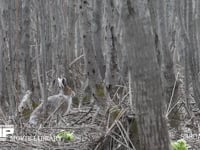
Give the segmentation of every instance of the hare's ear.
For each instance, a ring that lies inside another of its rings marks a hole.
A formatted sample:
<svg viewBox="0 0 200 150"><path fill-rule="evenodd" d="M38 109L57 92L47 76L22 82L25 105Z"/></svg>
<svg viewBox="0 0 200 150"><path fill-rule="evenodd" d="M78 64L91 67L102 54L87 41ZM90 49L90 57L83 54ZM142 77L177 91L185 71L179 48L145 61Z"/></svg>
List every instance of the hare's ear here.
<svg viewBox="0 0 200 150"><path fill-rule="evenodd" d="M63 87L62 80L61 78L58 78L58 83L59 87Z"/></svg>
<svg viewBox="0 0 200 150"><path fill-rule="evenodd" d="M66 78L63 78L62 81L63 86L66 86L67 85L67 81Z"/></svg>
<svg viewBox="0 0 200 150"><path fill-rule="evenodd" d="M32 91L31 90L27 90L26 93L27 94L32 94Z"/></svg>

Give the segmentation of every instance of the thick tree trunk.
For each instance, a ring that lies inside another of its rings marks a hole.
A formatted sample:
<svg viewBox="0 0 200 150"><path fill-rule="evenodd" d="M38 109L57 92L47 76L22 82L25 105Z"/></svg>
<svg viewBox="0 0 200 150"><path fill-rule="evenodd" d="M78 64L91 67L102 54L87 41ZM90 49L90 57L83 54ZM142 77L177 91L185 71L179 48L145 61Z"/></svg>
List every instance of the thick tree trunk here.
<svg viewBox="0 0 200 150"><path fill-rule="evenodd" d="M104 36L105 42L104 40L105 48L105 60L106 66L105 79L105 83L108 90L110 90L110 94L112 94L111 88L112 89L115 84L116 86L117 80L116 82L117 76L118 65L117 62L117 55L116 32L116 27L115 22L116 24L116 18L114 8L115 10L114 1L112 0L105 0L104 7L105 5L105 12L104 16L105 26L105 38Z"/></svg>
<svg viewBox="0 0 200 150"><path fill-rule="evenodd" d="M98 106L98 108L99 106L103 113L105 113L106 104L105 100L106 101L104 92L102 80L100 74L99 68L96 61L96 55L92 41L92 26L91 28L92 20L92 13L91 9L88 9L92 6L92 2L89 0L83 0L81 1L80 10L81 18L80 22L81 36L84 50L85 54L85 63L87 72L87 76L89 80L89 85L92 90L92 94L97 103Z"/></svg>
<svg viewBox="0 0 200 150"><path fill-rule="evenodd" d="M134 87L135 92L134 97L136 100L136 107L138 128L139 134L140 146L140 150L169 150L170 148L169 139L166 124L165 118L163 116L163 109L161 75L156 56L154 37L150 16L144 12L148 11L146 6L146 2L142 1L136 1L124 0L122 7L122 17L126 26L125 27L125 39L129 56L131 71Z"/></svg>
<svg viewBox="0 0 200 150"><path fill-rule="evenodd" d="M177 93L177 88L175 88L175 91L173 97L172 96L173 91L175 82L175 78L173 62L171 54L169 48L169 39L168 35L167 26L166 21L167 23L166 15L166 11L165 7L166 5L165 1L162 1L156 0L154 1L150 1L148 2L150 11L151 18L155 35L154 35L156 51L157 53L157 59L159 64L161 68L162 74L162 78L164 91L165 99L167 105L170 103L171 97L173 98L172 101L173 99L173 104L177 102L174 101L176 99ZM162 54L162 58L161 56Z"/></svg>
<svg viewBox="0 0 200 150"><path fill-rule="evenodd" d="M68 83L71 87L73 85L72 76L72 74L70 74L70 69L69 65L75 57L75 26L75 22L77 18L76 19L75 12L75 6L76 2L75 0L71 1L72 0L67 0L66 3L67 8L66 15L66 36L65 38L67 42L66 42L64 51L65 59L64 58L65 66L65 75L68 81Z"/></svg>
<svg viewBox="0 0 200 150"><path fill-rule="evenodd" d="M3 35L2 32L3 34L2 30L1 19L0 22L0 30L1 28L0 33L0 100L1 108L2 106L5 107L5 106L2 105L3 101L3 41L2 43L3 38L2 40ZM2 13L0 9L0 17Z"/></svg>
<svg viewBox="0 0 200 150"><path fill-rule="evenodd" d="M94 19L92 20L94 21L93 26L93 35L94 49L96 53L96 58L97 64L99 68L102 80L103 78L104 80L105 74L105 64L103 54L103 48L102 50L103 46L102 47L103 43L103 38L102 34L103 30L102 31L103 25L102 26L103 22L103 20L102 22L103 16L103 0L94 0L94 11L93 15Z"/></svg>
<svg viewBox="0 0 200 150"><path fill-rule="evenodd" d="M10 116L14 116L15 111L16 107L15 100L15 88L13 82L14 84L13 63L13 45L12 41L13 35L12 37L13 27L14 26L11 20L12 13L11 8L12 6L11 1L3 1L2 4L4 6L3 8L2 21L3 39L3 50L4 48L3 55L3 61L5 72L4 72L6 75L4 79L5 79L5 85L7 90L9 107L9 114Z"/></svg>
<svg viewBox="0 0 200 150"><path fill-rule="evenodd" d="M31 21L30 14L31 8L30 10L31 5L31 1L29 0L22 0L22 30L21 49L22 47L21 54L21 60L22 58L21 65L22 77L25 83L25 88L23 92L25 92L27 90L31 90L32 77L31 72L31 59L30 54L31 36L30 30L31 26Z"/></svg>
<svg viewBox="0 0 200 150"><path fill-rule="evenodd" d="M184 21L181 17L180 19L181 14L181 10L179 6L180 0L177 0L176 3L177 10L178 14L178 17L180 21L181 29L182 33L181 35L184 41L185 46L186 44L184 51L185 49L185 74L187 75L189 74L186 69L187 69L187 64L190 68L190 71L192 80L192 84L194 93L194 99L200 109L200 86L198 74L199 65L197 60L196 59L197 50L194 48L194 44L195 44L193 40L196 40L192 37L194 37L194 29L193 10L193 1L186 0L185 5L186 5L185 8L188 8L183 12L187 12L185 15L186 17ZM186 97L188 94L188 89L186 89L187 94ZM189 64L186 63L188 62ZM187 27L188 25L188 29ZM187 82L187 79L186 80Z"/></svg>
<svg viewBox="0 0 200 150"><path fill-rule="evenodd" d="M197 34L193 31L195 31L194 21L193 8L193 1L189 0L187 0L188 8L188 19L189 17L188 24L189 22L188 28L189 42L190 40L189 49L190 51L188 52L189 58L189 64L191 71L192 82L194 95L194 98L199 108L200 108L200 89L199 72L199 64L197 54L198 56L198 51L196 47L194 47L198 44L195 42L196 38L195 34Z"/></svg>

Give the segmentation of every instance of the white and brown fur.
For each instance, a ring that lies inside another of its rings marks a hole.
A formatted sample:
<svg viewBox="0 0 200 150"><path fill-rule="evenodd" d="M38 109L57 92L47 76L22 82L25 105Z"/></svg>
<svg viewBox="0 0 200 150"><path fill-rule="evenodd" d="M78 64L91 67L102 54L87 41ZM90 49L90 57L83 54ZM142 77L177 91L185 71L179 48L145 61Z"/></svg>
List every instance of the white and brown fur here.
<svg viewBox="0 0 200 150"><path fill-rule="evenodd" d="M72 102L72 97L75 96L75 92L69 87L67 86L66 79L64 78L58 78L58 83L60 90L59 94L48 97L46 105L46 112L43 108L44 102L43 102L34 110L30 116L29 123L33 125L37 125L42 122L41 121L47 119L57 108L56 114L58 114L62 115L68 113L70 110ZM46 115L45 119L43 117L45 116L44 113L46 113L47 117Z"/></svg>

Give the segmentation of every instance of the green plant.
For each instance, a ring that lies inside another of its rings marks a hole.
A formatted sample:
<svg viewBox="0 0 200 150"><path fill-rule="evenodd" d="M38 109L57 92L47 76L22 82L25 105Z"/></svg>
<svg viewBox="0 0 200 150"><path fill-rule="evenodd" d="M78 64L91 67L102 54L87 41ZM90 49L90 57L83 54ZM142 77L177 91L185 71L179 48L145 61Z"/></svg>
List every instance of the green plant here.
<svg viewBox="0 0 200 150"><path fill-rule="evenodd" d="M181 140L177 140L177 141L172 143L172 146L173 150L188 150L188 148L185 140L183 139L179 139Z"/></svg>
<svg viewBox="0 0 200 150"><path fill-rule="evenodd" d="M39 104L35 102L32 102L32 104L33 110L28 109L30 108L25 108L22 113L24 118L27 119L31 116L30 115L32 112Z"/></svg>
<svg viewBox="0 0 200 150"><path fill-rule="evenodd" d="M103 84L101 83L97 84L96 85L96 95L99 97L104 97L105 96Z"/></svg>
<svg viewBox="0 0 200 150"><path fill-rule="evenodd" d="M66 131L63 131L59 132L56 136L56 137L62 139L60 140L64 140L71 141L75 139L75 137L73 133L74 132Z"/></svg>

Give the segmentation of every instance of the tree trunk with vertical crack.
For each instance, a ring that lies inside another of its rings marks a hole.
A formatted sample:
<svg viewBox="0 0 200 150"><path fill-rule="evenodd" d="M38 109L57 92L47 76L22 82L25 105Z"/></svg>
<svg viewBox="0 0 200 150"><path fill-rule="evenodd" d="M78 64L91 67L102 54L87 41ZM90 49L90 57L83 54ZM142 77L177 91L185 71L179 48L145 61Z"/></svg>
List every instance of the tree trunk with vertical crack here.
<svg viewBox="0 0 200 150"><path fill-rule="evenodd" d="M105 42L104 40L105 46L105 51L106 53L105 58L106 68L105 77L105 81L106 87L110 94L113 95L114 93L112 90L112 88L116 85L117 81L117 72L118 68L117 59L117 49L116 45L117 40L116 33L116 24L115 26L116 21L115 8L115 4L113 0L106 0L104 1L105 11L104 15L105 27L105 38L104 36Z"/></svg>
<svg viewBox="0 0 200 150"><path fill-rule="evenodd" d="M102 22L103 24L103 0L94 0L94 7L93 18L94 16L93 21L93 25L92 30L93 28L93 35L94 49L96 53L96 61L100 71L101 77L103 80L105 76L105 66L103 54L103 48L102 50L103 46L102 47L103 43L103 36L102 38L103 27Z"/></svg>
<svg viewBox="0 0 200 150"><path fill-rule="evenodd" d="M80 22L81 36L84 50L85 54L85 63L87 72L87 76L89 80L89 85L92 90L92 95L94 98L98 106L103 113L104 115L106 107L106 102L104 90L102 80L100 74L99 68L96 61L96 55L92 41L92 28L91 30L92 13L93 13L91 9L88 9L92 6L92 2L89 0L81 0L80 11L80 16L81 14L80 20L81 18Z"/></svg>
<svg viewBox="0 0 200 150"><path fill-rule="evenodd" d="M146 1L142 0L138 1L124 0L122 7L122 17L126 26L125 27L125 39L129 56L130 65L132 78L133 80L134 99L136 100L136 112L140 144L140 150L170 150L169 138L165 119L163 116L163 107L164 107L162 99L163 99L162 93L161 74L156 56L154 37L150 16L146 11L148 11L147 5Z"/></svg>
<svg viewBox="0 0 200 150"><path fill-rule="evenodd" d="M193 86L194 98L199 108L200 108L200 88L199 71L199 64L197 54L198 56L198 50L194 47L198 44L196 42L195 44L196 37L195 29L193 9L193 4L194 2L190 0L187 0L188 8L188 32L190 44L189 45L189 49L190 51L188 53L189 60L189 64L191 72L192 84Z"/></svg>

